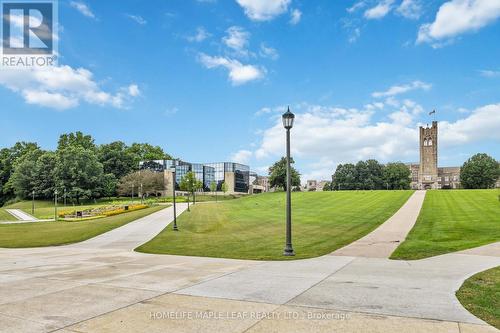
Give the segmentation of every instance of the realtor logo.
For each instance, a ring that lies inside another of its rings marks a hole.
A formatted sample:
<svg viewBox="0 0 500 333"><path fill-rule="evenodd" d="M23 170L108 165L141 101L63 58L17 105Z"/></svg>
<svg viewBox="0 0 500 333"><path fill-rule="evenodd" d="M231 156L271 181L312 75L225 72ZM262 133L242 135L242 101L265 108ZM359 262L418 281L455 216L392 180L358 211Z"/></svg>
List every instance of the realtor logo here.
<svg viewBox="0 0 500 333"><path fill-rule="evenodd" d="M30 67L51 66L55 64L56 56L56 42L57 38L56 29L56 11L57 3L53 0L27 0L23 1L9 0L3 0L1 3L2 25L2 47L1 51L2 55L1 67Z"/></svg>

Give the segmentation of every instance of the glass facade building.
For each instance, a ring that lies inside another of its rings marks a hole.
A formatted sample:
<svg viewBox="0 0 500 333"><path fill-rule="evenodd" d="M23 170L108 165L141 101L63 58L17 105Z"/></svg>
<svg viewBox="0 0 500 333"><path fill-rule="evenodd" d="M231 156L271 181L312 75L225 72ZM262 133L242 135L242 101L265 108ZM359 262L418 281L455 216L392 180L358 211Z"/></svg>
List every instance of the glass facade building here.
<svg viewBox="0 0 500 333"><path fill-rule="evenodd" d="M178 189L182 178L187 173L191 171L195 174L196 179L202 182L204 187L203 191L210 191L210 186L212 182L215 182L217 186L217 191L221 191L222 187L222 183L226 181L226 172L234 173L234 189L228 189L233 192L248 193L250 182L250 178L249 176L250 170L249 166L231 162L205 163L190 163L178 160L156 160L152 161L146 161L140 162L140 169L146 169L157 172L162 172L166 170L171 170L175 165L176 177L176 186Z"/></svg>

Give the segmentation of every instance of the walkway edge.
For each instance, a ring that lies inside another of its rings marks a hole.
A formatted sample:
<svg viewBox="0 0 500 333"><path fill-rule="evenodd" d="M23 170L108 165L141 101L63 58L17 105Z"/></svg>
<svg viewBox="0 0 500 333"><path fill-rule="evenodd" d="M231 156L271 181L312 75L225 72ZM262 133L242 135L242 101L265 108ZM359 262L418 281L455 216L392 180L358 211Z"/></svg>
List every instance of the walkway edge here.
<svg viewBox="0 0 500 333"><path fill-rule="evenodd" d="M414 192L404 205L392 216L385 222L372 232L360 239L346 246L331 253L332 255L343 256L365 257L376 258L389 258L396 248L405 240L407 235L413 227L418 217L424 201L426 193L423 189Z"/></svg>

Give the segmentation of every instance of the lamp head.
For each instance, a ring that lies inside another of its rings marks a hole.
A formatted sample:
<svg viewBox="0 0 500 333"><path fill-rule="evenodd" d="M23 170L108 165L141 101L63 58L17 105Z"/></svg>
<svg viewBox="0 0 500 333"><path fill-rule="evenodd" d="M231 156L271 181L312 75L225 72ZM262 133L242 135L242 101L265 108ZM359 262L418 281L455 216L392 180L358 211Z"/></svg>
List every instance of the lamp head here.
<svg viewBox="0 0 500 333"><path fill-rule="evenodd" d="M282 119L284 128L288 130L292 128L293 126L295 115L290 111L289 106L287 110L282 116Z"/></svg>

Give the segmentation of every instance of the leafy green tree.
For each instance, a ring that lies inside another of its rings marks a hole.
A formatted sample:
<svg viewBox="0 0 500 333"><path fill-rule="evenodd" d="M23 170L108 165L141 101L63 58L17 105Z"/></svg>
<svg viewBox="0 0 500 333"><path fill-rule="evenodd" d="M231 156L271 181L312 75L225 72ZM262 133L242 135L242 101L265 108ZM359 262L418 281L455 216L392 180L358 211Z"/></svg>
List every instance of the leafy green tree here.
<svg viewBox="0 0 500 333"><path fill-rule="evenodd" d="M224 194L224 195L226 194L228 190L228 186L224 180L221 184L221 190Z"/></svg>
<svg viewBox="0 0 500 333"><path fill-rule="evenodd" d="M287 164L286 157L282 157L279 161L275 162L269 169L269 182L271 187L277 187L286 190L286 168ZM294 161L292 157L290 161L291 167L291 183L292 187L296 186L300 186L300 175L297 170L293 167Z"/></svg>
<svg viewBox="0 0 500 333"><path fill-rule="evenodd" d="M36 181L38 177L36 170L36 164L38 159L43 153L42 151L37 149L29 152L20 158L15 165L14 170L11 177L9 181L13 189L15 194L18 198L25 199L30 198L32 194L36 187Z"/></svg>
<svg viewBox="0 0 500 333"><path fill-rule="evenodd" d="M375 190L384 188L384 166L382 165L377 161L373 159L371 159L366 161L367 169L368 167L369 176L369 180L370 181L366 182L367 188L368 189Z"/></svg>
<svg viewBox="0 0 500 333"><path fill-rule="evenodd" d="M193 203L195 203L195 192L198 190L203 188L203 183L197 179L194 173L190 171L185 174L181 179L180 185L180 189L189 193L193 196Z"/></svg>
<svg viewBox="0 0 500 333"><path fill-rule="evenodd" d="M71 145L58 151L57 155L56 172L58 180L57 187L61 194L65 187L69 196L76 199L77 203L80 203L80 199L85 199L99 197L102 191L103 177L104 176L102 164L98 160L96 154L91 150L78 145Z"/></svg>
<svg viewBox="0 0 500 333"><path fill-rule="evenodd" d="M357 189L361 189L365 190L370 188L371 180L370 169L368 168L368 164L364 161L360 161L356 164L355 169L355 188Z"/></svg>
<svg viewBox="0 0 500 333"><path fill-rule="evenodd" d="M14 197L14 189L11 182L9 181L14 171L15 166L18 161L25 155L31 151L40 149L36 143L25 142L17 142L13 147L0 150L0 190L1 188L0 197L0 204L3 204L7 200Z"/></svg>
<svg viewBox="0 0 500 333"><path fill-rule="evenodd" d="M410 185L411 181L410 177L411 173L409 169L405 164L400 162L394 163L388 163L384 169L384 181L388 184L388 188L395 190L406 189L410 189Z"/></svg>
<svg viewBox="0 0 500 333"><path fill-rule="evenodd" d="M79 147L90 150L95 151L96 147L94 140L91 135L86 135L79 131L78 132L62 134L59 139L58 144L57 150L63 150L70 147Z"/></svg>
<svg viewBox="0 0 500 333"><path fill-rule="evenodd" d="M124 143L120 141L116 141L109 144L104 144L99 146L97 150L97 154L99 162L103 164L104 172L106 174L113 174L115 177L115 179L119 179L133 171L138 168L134 165L134 158Z"/></svg>
<svg viewBox="0 0 500 333"><path fill-rule="evenodd" d="M494 187L496 182L500 176L500 163L490 156L484 153L477 153L466 161L461 168L460 176L461 182L461 186L467 189L485 189Z"/></svg>
<svg viewBox="0 0 500 333"><path fill-rule="evenodd" d="M324 185L322 190L325 191L332 191L332 183L330 182L326 182Z"/></svg>
<svg viewBox="0 0 500 333"><path fill-rule="evenodd" d="M215 194L216 202L218 201L217 198L217 183L214 181L213 180L210 184L210 189L213 195L214 194Z"/></svg>
<svg viewBox="0 0 500 333"><path fill-rule="evenodd" d="M349 163L345 164L340 164L338 165L334 174L332 178L332 190L349 190L356 189L357 184L356 177L357 172L356 171L356 165Z"/></svg>
<svg viewBox="0 0 500 333"><path fill-rule="evenodd" d="M162 173L155 172L148 170L142 170L140 171L133 172L121 178L118 184L117 189L119 194L123 196L131 196L133 191L134 194L138 194L142 183L142 190L143 194L147 195L156 194L164 189L164 181Z"/></svg>
<svg viewBox="0 0 500 333"><path fill-rule="evenodd" d="M36 198L43 199L48 199L53 197L54 192L56 185L57 179L56 170L57 158L56 153L52 152L45 152L40 156L39 156L36 162L35 168L35 172L36 177L34 181L34 189Z"/></svg>
<svg viewBox="0 0 500 333"><path fill-rule="evenodd" d="M134 143L125 150L132 156L134 169L136 171L139 167L139 162L143 161L156 160L169 159L173 159L170 155L165 153L161 147L157 146L153 146L149 144L145 143Z"/></svg>
<svg viewBox="0 0 500 333"><path fill-rule="evenodd" d="M102 184L101 183L102 191L102 196L106 197L110 197L115 195L116 194L117 184L117 180L114 174L110 173L106 173L108 174L104 174Z"/></svg>

